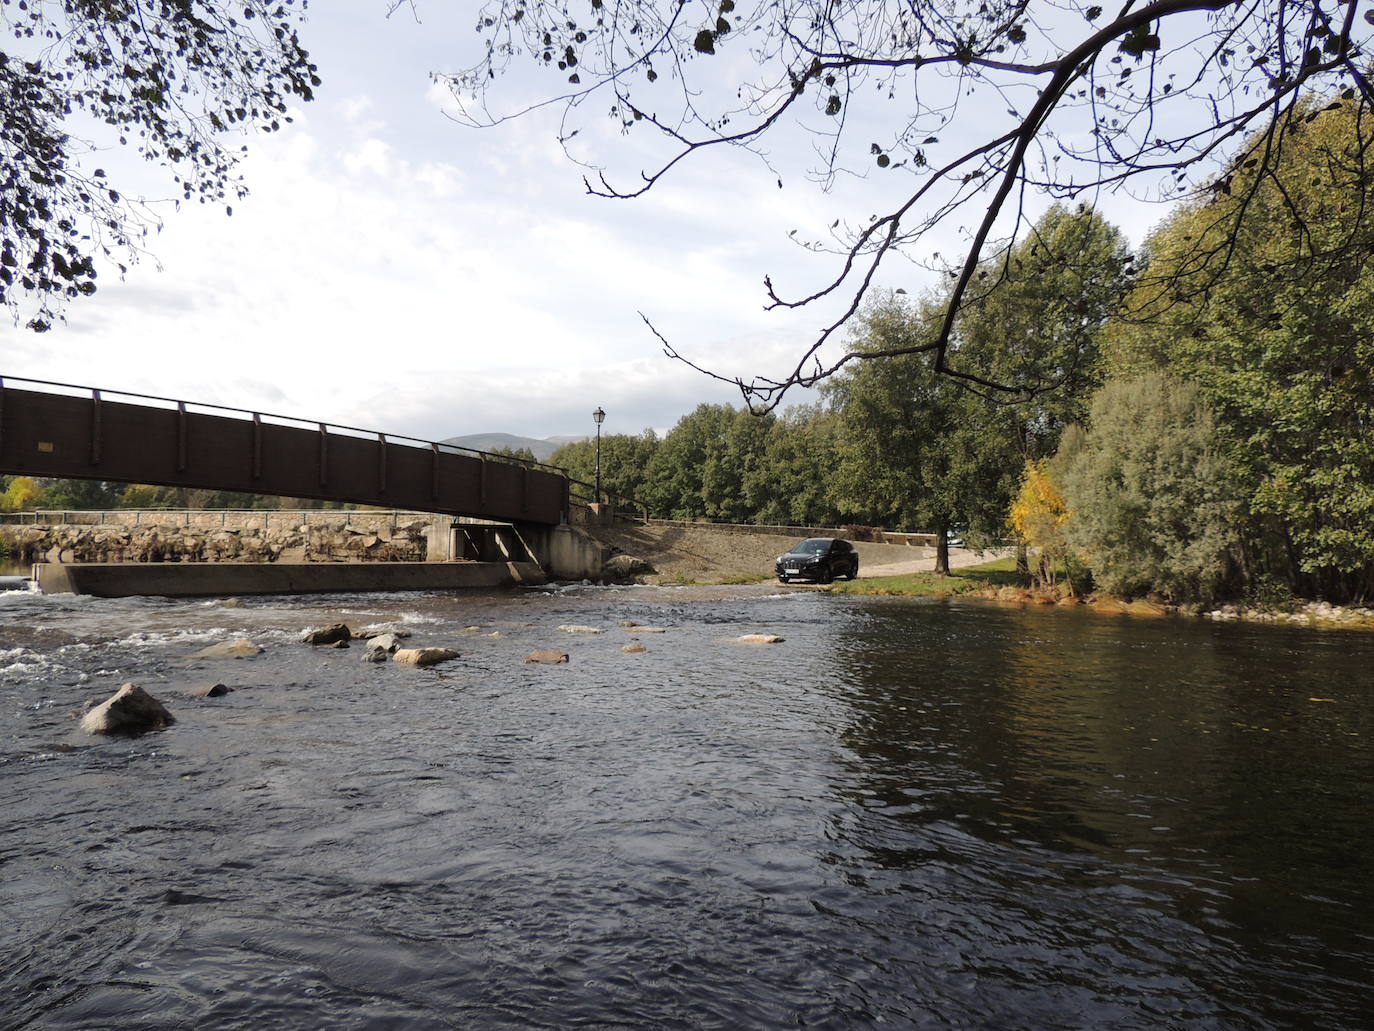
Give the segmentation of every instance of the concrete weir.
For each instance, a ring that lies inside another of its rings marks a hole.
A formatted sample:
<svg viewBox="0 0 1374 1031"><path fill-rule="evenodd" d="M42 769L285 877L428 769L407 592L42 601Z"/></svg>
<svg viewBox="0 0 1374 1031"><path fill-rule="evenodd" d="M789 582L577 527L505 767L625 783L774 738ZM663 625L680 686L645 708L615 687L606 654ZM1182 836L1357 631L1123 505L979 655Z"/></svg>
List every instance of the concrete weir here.
<svg viewBox="0 0 1374 1031"><path fill-rule="evenodd" d="M100 597L159 596L195 596L465 589L544 583L547 578L538 563L485 561L437 563L44 563L34 565L34 577L43 593L77 593Z"/></svg>
<svg viewBox="0 0 1374 1031"><path fill-rule="evenodd" d="M106 512L40 513L9 531L25 561L35 561L33 579L43 593L74 593L108 597L451 590L598 578L604 565L605 549L577 527L513 524L400 511L117 510Z"/></svg>

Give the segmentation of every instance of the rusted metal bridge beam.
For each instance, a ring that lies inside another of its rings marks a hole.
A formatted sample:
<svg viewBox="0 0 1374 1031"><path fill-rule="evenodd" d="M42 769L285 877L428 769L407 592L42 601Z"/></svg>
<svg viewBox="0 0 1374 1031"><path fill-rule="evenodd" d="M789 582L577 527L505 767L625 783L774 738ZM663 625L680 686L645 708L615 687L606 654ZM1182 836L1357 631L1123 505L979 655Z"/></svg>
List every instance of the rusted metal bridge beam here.
<svg viewBox="0 0 1374 1031"><path fill-rule="evenodd" d="M0 380L0 473L99 480L267 494L552 525L564 520L567 480L551 468L520 465L447 449L431 442L402 443L383 434L365 436L329 431L325 424L284 425L250 412L248 419L188 410L183 402L173 408L117 402L93 389L87 397L18 389Z"/></svg>

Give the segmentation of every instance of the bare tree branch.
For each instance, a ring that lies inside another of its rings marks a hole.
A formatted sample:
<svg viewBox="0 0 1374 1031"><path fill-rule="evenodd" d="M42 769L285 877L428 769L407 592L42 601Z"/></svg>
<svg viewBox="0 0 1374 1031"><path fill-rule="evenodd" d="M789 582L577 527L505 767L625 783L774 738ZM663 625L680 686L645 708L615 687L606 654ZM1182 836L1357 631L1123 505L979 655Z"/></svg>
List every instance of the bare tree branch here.
<svg viewBox="0 0 1374 1031"><path fill-rule="evenodd" d="M765 276L766 308L794 309L839 297L838 313L804 347L789 372L745 378L712 372L685 356L645 317L669 356L737 388L752 409L772 409L793 387L815 385L856 359L887 356L886 351L825 355L895 253L917 259L933 231L957 227L967 234L960 256L941 268L952 280L939 330L892 353L929 353L937 369L994 395L1025 397L1044 389L1043 384L997 379L960 367L951 345L961 313L1007 274L1004 263L1033 220L1029 198L1079 199L1117 190L1164 201L1241 188L1251 196L1278 166L1284 139L1331 102L1374 107L1367 53L1374 13L1360 17L1353 0L1157 0L1125 3L1113 16L1082 0L649 0L586 0L585 7L548 0L489 0L477 19L484 57L466 72L445 77L470 125L491 126L511 116L488 113L502 74L520 61L558 70L579 88L547 100L585 117L588 102L601 95L624 132L649 131L669 148L664 158L627 187L600 170L586 188L598 196L626 200L663 187L682 163L724 145L753 152L771 168L794 136L816 140L809 175L827 189L841 173L911 177L910 189L886 211L846 230L834 250L838 265L823 285L788 298ZM1232 259L1224 245L1198 257L1199 267L1216 274ZM1224 215L1236 224L1249 199ZM814 240L804 245L822 253L832 248ZM971 120L983 134L969 141ZM976 105L976 121L961 112Z"/></svg>

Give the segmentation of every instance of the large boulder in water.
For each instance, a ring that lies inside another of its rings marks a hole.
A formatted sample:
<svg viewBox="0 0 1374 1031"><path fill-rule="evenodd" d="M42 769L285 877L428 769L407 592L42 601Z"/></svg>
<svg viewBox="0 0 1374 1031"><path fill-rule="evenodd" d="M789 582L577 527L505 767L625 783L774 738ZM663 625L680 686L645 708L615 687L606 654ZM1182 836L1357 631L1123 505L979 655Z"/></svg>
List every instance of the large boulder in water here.
<svg viewBox="0 0 1374 1031"><path fill-rule="evenodd" d="M351 630L344 624L338 623L326 627L307 630L302 636L302 642L314 645L332 645L339 641L348 642L351 638Z"/></svg>
<svg viewBox="0 0 1374 1031"><path fill-rule="evenodd" d="M396 634L386 633L371 638L367 642L367 649L364 655L365 661L374 662L384 662L399 649L400 639Z"/></svg>
<svg viewBox="0 0 1374 1031"><path fill-rule="evenodd" d="M93 708L82 717L80 728L88 734L136 734L163 729L176 720L161 703L135 684L126 682L113 696Z"/></svg>
<svg viewBox="0 0 1374 1031"><path fill-rule="evenodd" d="M655 567L645 560L628 554L617 554L606 561L603 565L601 572L601 578L606 581L614 583L621 583L633 581L636 576L657 573Z"/></svg>

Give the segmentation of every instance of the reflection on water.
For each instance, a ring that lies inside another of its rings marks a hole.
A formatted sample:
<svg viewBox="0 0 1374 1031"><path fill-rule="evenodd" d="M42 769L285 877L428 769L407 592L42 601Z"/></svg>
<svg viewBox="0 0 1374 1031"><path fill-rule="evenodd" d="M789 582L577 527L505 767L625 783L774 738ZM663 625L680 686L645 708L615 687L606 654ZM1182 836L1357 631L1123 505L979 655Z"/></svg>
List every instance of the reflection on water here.
<svg viewBox="0 0 1374 1031"><path fill-rule="evenodd" d="M1317 1027L1368 1027L1374 892L1364 872L1374 841L1373 636L1291 630L733 588L722 592L645 589L200 602L0 597L0 924L0 1004L16 1028L396 1028ZM428 671L363 664L359 650L311 649L295 641L301 627L335 620L410 627L414 643L453 643L463 659ZM166 734L99 742L77 736L66 712L132 678L169 703L180 721ZM265 646L254 660L194 659L204 644L240 635ZM667 628L629 656L621 619ZM215 678L237 689L222 700L190 701L184 691ZM523 655L548 646L571 653L566 667L524 666ZM729 641L743 632L781 633L784 645L749 649ZM605 634L575 637L556 630L561 623L596 624Z"/></svg>

